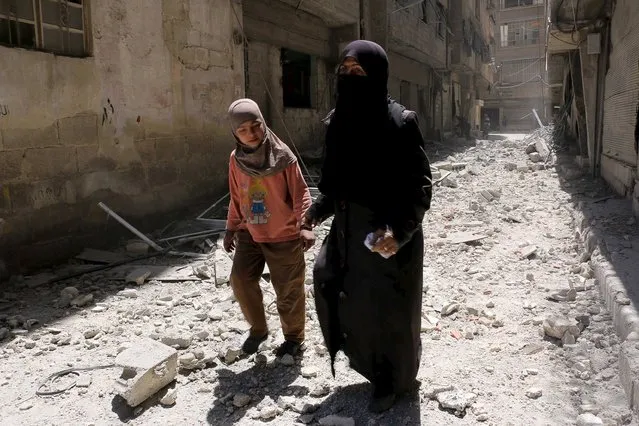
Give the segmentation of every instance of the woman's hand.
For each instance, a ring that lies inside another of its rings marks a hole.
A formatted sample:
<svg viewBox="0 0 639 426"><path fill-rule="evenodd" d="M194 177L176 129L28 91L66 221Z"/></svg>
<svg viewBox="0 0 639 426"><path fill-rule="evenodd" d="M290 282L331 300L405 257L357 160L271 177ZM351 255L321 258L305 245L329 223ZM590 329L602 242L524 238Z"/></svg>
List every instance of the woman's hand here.
<svg viewBox="0 0 639 426"><path fill-rule="evenodd" d="M235 250L236 246L235 238L236 234L236 231L233 231L227 230L224 237L223 243L223 247L225 251L229 253Z"/></svg>
<svg viewBox="0 0 639 426"><path fill-rule="evenodd" d="M378 253L388 256L395 255L399 249L399 245L392 232L393 231L380 229L375 232L376 240L372 247L372 251Z"/></svg>

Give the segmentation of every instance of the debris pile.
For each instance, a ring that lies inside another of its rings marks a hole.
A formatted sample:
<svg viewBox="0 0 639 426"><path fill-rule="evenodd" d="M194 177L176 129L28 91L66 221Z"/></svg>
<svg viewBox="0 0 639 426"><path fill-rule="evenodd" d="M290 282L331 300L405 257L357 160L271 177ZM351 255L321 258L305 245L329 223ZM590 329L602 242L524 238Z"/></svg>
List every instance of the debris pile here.
<svg viewBox="0 0 639 426"><path fill-rule="evenodd" d="M540 127L526 137L523 141L526 147L525 152L532 163L546 163L550 160L553 136L553 125L550 126Z"/></svg>

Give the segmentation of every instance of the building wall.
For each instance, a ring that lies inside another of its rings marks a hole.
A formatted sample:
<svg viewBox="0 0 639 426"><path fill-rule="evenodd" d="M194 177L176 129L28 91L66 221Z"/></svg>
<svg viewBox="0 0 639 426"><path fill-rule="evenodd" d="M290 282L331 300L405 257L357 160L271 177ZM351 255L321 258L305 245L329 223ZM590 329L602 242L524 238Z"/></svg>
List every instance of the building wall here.
<svg viewBox="0 0 639 426"><path fill-rule="evenodd" d="M101 200L126 217L135 217L182 208L193 200L210 198L224 187L229 153L233 146L226 122L226 110L231 101L243 94L242 49L235 41L238 27L227 0L140 0L133 2L115 0L110 2L92 1L89 10L91 56L82 58L60 56L42 52L0 47L0 102L8 114L0 116L0 240L0 256L15 266L30 266L38 260L62 258L85 244L100 245L104 238L97 238L98 231L104 232L106 216L96 205ZM241 15L241 7L233 2Z"/></svg>
<svg viewBox="0 0 639 426"><path fill-rule="evenodd" d="M324 133L324 126L321 121L332 107L333 101L334 75L339 41L335 36L336 31L319 17L306 12L297 10L292 6L279 1L247 2L244 7L244 22L248 39L246 63L247 78L246 82L247 94L261 105L271 128L287 143L301 152L312 151L322 144ZM280 56L282 47L312 56L311 91L312 104L310 108L289 108L284 106L282 85L283 81L282 68Z"/></svg>
<svg viewBox="0 0 639 426"><path fill-rule="evenodd" d="M633 196L635 213L639 215L639 199L636 181L637 171L637 151L635 137L635 130L637 123L637 105L639 105L639 28L633 24L639 20L639 3L628 0L619 0L616 4L611 22L610 40L611 50L605 84L601 172L603 177L621 194Z"/></svg>
<svg viewBox="0 0 639 426"><path fill-rule="evenodd" d="M489 48L488 53L490 57L492 37L494 33L494 22L490 18L492 11L491 3L487 0L468 1L464 0L450 0L449 20L453 34L451 38L451 79L450 96L455 98L450 100L451 110L454 106L454 112L456 116L468 121L472 130L480 129L482 121L481 116L482 106L494 81L493 65L485 62L481 55L470 46L469 41L479 37L481 44ZM473 36L469 37L471 26L476 32Z"/></svg>
<svg viewBox="0 0 639 426"><path fill-rule="evenodd" d="M390 67L389 89L392 96L407 107L417 112L419 116L421 130L427 138L436 138L438 133L443 131L451 118L445 118L443 106L443 80L448 61L446 21L447 13L447 0L441 3L444 9L440 10L434 2L427 1L423 4L417 4L413 1L401 2L391 0L386 3L389 15L388 26L388 48Z"/></svg>

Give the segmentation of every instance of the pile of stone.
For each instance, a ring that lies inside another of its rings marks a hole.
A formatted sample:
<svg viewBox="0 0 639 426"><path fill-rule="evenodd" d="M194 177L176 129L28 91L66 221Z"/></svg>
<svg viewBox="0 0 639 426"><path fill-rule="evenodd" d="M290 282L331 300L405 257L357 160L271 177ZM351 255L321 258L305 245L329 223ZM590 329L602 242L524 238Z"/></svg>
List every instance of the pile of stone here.
<svg viewBox="0 0 639 426"><path fill-rule="evenodd" d="M547 163L550 158L551 151L549 142L551 141L552 133L547 126L537 130L525 139L526 145L525 151L531 161L535 163Z"/></svg>

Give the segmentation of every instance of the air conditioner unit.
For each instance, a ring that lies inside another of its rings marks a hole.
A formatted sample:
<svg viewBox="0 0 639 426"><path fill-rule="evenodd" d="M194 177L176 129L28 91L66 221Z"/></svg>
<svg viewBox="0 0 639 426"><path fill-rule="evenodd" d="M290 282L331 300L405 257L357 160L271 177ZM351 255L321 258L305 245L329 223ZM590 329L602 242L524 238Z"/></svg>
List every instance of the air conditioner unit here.
<svg viewBox="0 0 639 426"><path fill-rule="evenodd" d="M601 40L601 38L600 33L590 33L587 37L587 54L591 55L594 54L600 54Z"/></svg>

